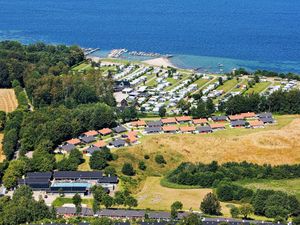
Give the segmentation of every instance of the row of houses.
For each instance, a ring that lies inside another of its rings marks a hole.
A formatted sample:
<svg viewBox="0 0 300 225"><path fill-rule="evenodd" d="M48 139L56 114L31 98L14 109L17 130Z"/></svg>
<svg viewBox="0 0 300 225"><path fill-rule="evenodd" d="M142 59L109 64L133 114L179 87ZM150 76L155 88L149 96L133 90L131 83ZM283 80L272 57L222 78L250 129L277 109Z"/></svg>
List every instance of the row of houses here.
<svg viewBox="0 0 300 225"><path fill-rule="evenodd" d="M60 192L73 194L76 193L80 193L86 195L90 194L91 187L95 185L99 185L105 188L106 191L109 192L115 189L118 183L118 176L104 176L101 171L55 171L53 172L33 172L27 173L25 177L18 180L18 185L27 185L32 188L33 191L43 191L47 193L60 193Z"/></svg>
<svg viewBox="0 0 300 225"><path fill-rule="evenodd" d="M146 225L159 225L174 224L174 225L178 222L173 220L172 221L170 212L158 211L133 210L119 209L104 209L100 210L95 213L93 213L92 209L86 208L82 208L80 215L84 216L107 217L116 220L120 220L125 222L118 222L116 223L129 225L131 223L127 220L136 220L137 224ZM275 223L265 221L251 220L245 220L226 218L209 218L201 217L203 225L218 225L223 222L225 222L229 225L248 225L252 224L261 225L272 225ZM77 216L75 207L60 207L56 209L58 216L68 217ZM177 220L182 219L187 216L188 216L189 212L179 212ZM87 225L89 223L84 223ZM276 223L279 225L281 223ZM147 221L143 220L147 219ZM140 222L137 221L140 220Z"/></svg>

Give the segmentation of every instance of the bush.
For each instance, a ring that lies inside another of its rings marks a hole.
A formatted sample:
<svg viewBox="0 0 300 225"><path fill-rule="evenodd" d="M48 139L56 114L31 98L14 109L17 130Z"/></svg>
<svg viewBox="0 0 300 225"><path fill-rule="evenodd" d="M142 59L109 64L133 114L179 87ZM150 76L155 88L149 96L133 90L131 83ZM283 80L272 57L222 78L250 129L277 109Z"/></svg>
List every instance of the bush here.
<svg viewBox="0 0 300 225"><path fill-rule="evenodd" d="M134 176L135 174L135 172L131 163L124 163L123 167L122 168L122 173L125 175L130 176Z"/></svg>
<svg viewBox="0 0 300 225"><path fill-rule="evenodd" d="M156 155L155 158L155 162L159 164L166 164L166 162L163 156L164 155Z"/></svg>
<svg viewBox="0 0 300 225"><path fill-rule="evenodd" d="M139 164L139 166L138 166L140 170L144 170L142 171L146 170L147 167L146 166L144 162L142 161L140 161Z"/></svg>

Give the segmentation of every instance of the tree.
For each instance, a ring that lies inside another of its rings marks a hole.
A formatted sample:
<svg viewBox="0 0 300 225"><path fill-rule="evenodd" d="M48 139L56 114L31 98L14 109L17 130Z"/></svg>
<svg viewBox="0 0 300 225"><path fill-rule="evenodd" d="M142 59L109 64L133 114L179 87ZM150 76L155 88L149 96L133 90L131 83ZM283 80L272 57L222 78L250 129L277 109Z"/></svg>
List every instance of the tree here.
<svg viewBox="0 0 300 225"><path fill-rule="evenodd" d="M107 194L105 194L102 198L102 202L105 207L105 208L109 208L113 205L114 201L114 199L110 196Z"/></svg>
<svg viewBox="0 0 300 225"><path fill-rule="evenodd" d="M6 113L4 111L0 111L0 131L2 131L4 129L6 121Z"/></svg>
<svg viewBox="0 0 300 225"><path fill-rule="evenodd" d="M5 187L9 189L15 187L17 184L18 179L22 177L22 175L24 175L26 171L26 163L22 160L14 160L12 161L11 161L3 177L3 183Z"/></svg>
<svg viewBox="0 0 300 225"><path fill-rule="evenodd" d="M104 158L102 153L100 152L102 151L95 151L90 158L89 164L92 169L101 170L108 166L108 164L105 158Z"/></svg>
<svg viewBox="0 0 300 225"><path fill-rule="evenodd" d="M159 108L159 116L161 117L165 117L166 113L166 108L163 106Z"/></svg>
<svg viewBox="0 0 300 225"><path fill-rule="evenodd" d="M207 116L211 116L215 111L215 106L211 98L208 98L206 102L206 112Z"/></svg>
<svg viewBox="0 0 300 225"><path fill-rule="evenodd" d="M138 166L140 170L144 170L142 171L146 170L147 166L146 168L145 162L141 161L139 162L139 166Z"/></svg>
<svg viewBox="0 0 300 225"><path fill-rule="evenodd" d="M177 219L178 211L179 209L180 211L183 207L183 204L179 201L175 201L171 206L171 218L175 219L176 217Z"/></svg>
<svg viewBox="0 0 300 225"><path fill-rule="evenodd" d="M18 134L17 129L11 129L5 133L3 141L3 151L7 159L10 160L12 159L17 148L18 136Z"/></svg>
<svg viewBox="0 0 300 225"><path fill-rule="evenodd" d="M133 197L129 195L129 197L128 195L125 199L124 205L129 207L130 208L135 207L139 206L138 205L137 199L136 199Z"/></svg>
<svg viewBox="0 0 300 225"><path fill-rule="evenodd" d="M230 210L230 215L231 213L232 218L237 218L240 213L240 211L238 207L234 206L232 206Z"/></svg>
<svg viewBox="0 0 300 225"><path fill-rule="evenodd" d="M72 197L72 201L76 208L76 213L79 214L81 213L82 206L81 205L82 201L81 196L77 193Z"/></svg>
<svg viewBox="0 0 300 225"><path fill-rule="evenodd" d="M208 193L204 198L202 202L201 203L200 208L204 214L205 213L211 215L221 215L221 208L220 203L215 194L211 193Z"/></svg>
<svg viewBox="0 0 300 225"><path fill-rule="evenodd" d="M155 162L159 164L166 164L166 162L163 156L163 155L158 154L158 155L155 156Z"/></svg>
<svg viewBox="0 0 300 225"><path fill-rule="evenodd" d="M110 166L106 167L104 170L104 174L107 176L115 176L116 174L116 169L114 167Z"/></svg>
<svg viewBox="0 0 300 225"><path fill-rule="evenodd" d="M104 217L102 218L98 218L91 222L91 225L114 225L114 223L111 219Z"/></svg>
<svg viewBox="0 0 300 225"><path fill-rule="evenodd" d="M219 85L223 85L223 78L221 77L218 78Z"/></svg>
<svg viewBox="0 0 300 225"><path fill-rule="evenodd" d="M293 218L293 224L296 225L300 225L300 215L298 215L298 216Z"/></svg>
<svg viewBox="0 0 300 225"><path fill-rule="evenodd" d="M124 163L123 167L122 168L122 173L125 175L130 176L134 176L135 174L135 172L131 163Z"/></svg>
<svg viewBox="0 0 300 225"><path fill-rule="evenodd" d="M254 209L252 205L248 203L244 204L242 204L239 209L240 213L242 214L244 219L247 219L248 217L248 215L250 215L254 213Z"/></svg>
<svg viewBox="0 0 300 225"><path fill-rule="evenodd" d="M181 225L202 225L203 223L200 217L198 216L200 215L194 214L192 213L180 220L178 224Z"/></svg>

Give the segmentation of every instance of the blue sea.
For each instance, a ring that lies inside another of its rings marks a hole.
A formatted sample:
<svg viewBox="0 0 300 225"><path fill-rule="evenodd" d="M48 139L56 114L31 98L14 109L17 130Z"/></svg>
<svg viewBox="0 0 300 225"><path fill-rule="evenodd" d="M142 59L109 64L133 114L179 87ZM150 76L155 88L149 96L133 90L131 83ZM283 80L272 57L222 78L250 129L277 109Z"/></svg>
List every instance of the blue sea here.
<svg viewBox="0 0 300 225"><path fill-rule="evenodd" d="M39 0L0 0L0 40L13 39L28 43L39 41L57 44L75 44L84 47L98 47L104 52L116 48L125 48L132 50L161 53L175 55L171 60L177 66L188 68L201 68L205 70L215 71L219 70L218 64L224 64L224 70L240 67L251 69L265 69L288 72L300 72L300 0L186 0L182 1L174 0Z"/></svg>

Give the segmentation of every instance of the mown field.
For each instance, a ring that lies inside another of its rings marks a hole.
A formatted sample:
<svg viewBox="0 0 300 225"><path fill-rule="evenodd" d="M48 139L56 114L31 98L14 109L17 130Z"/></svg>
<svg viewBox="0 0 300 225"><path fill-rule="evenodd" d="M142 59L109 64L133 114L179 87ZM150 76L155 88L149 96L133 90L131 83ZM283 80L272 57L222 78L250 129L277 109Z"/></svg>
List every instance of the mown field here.
<svg viewBox="0 0 300 225"><path fill-rule="evenodd" d="M17 108L18 104L15 93L13 89L0 89L0 111L8 112L12 112L13 111Z"/></svg>
<svg viewBox="0 0 300 225"><path fill-rule="evenodd" d="M300 179L284 179L282 180L245 180L237 182L236 183L245 187L250 188L255 190L260 189L270 189L278 191L282 191L292 195L295 195L300 201Z"/></svg>

